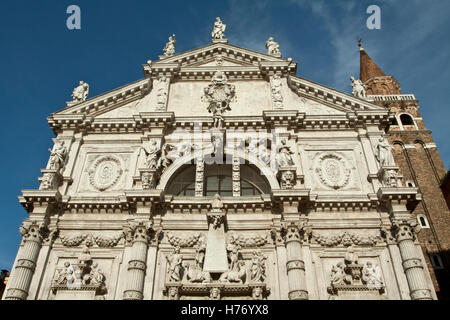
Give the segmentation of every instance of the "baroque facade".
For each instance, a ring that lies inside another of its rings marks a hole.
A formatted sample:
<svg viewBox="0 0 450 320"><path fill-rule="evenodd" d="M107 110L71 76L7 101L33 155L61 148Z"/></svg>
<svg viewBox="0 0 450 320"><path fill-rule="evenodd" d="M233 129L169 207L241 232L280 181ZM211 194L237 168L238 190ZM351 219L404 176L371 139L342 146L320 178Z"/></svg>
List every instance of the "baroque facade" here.
<svg viewBox="0 0 450 320"><path fill-rule="evenodd" d="M225 36L226 25L217 17L212 33L211 45L177 54L175 36L170 37L158 61L148 61L143 67L145 78L99 96L87 99L89 86L81 81L66 108L51 115L47 120L56 136L47 167L43 170L39 190L23 190L19 200L30 215L19 229L23 237L4 299L152 299L318 299L393 299L416 300L437 299L433 283L417 234L420 229L413 211L421 204L422 194L417 187L406 183L386 133L395 116L390 109L378 104L368 91L367 83L352 78L353 96L296 76L297 64L290 58L283 58L279 44L272 37L266 42L267 53L260 53L229 44Z"/></svg>

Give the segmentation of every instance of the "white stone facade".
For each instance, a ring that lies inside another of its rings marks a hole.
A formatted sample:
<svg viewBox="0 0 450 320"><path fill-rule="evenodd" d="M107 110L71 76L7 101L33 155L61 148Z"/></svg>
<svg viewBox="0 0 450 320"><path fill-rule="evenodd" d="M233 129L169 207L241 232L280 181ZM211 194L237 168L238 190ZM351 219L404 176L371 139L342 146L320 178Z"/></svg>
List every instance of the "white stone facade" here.
<svg viewBox="0 0 450 320"><path fill-rule="evenodd" d="M404 187L396 165L379 167L377 146L392 115L389 111L372 103L296 76L297 64L278 55L259 53L229 44L227 40L213 35L213 43L206 47L160 58L144 65L145 78L97 97L81 101L51 115L47 120L57 137L47 168L42 170L40 190L24 190L19 199L30 216L20 229L23 239L5 292L4 299L371 299L436 299L421 249L415 238L416 226L410 211L421 201L417 188Z"/></svg>

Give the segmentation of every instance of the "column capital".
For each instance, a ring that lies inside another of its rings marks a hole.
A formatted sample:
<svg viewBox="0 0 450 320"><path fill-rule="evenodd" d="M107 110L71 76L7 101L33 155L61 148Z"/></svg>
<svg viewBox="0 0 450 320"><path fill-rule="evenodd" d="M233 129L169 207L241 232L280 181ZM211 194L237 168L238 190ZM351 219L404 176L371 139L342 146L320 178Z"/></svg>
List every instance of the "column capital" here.
<svg viewBox="0 0 450 320"><path fill-rule="evenodd" d="M44 221L29 220L25 220L19 228L19 231L23 238L24 242L28 241L32 241L40 243L45 239L49 237L50 233L51 233L46 222Z"/></svg>
<svg viewBox="0 0 450 320"><path fill-rule="evenodd" d="M153 219L146 221L130 221L125 225L123 227L123 233L127 244L133 244L137 242L142 242L148 245L150 241L159 235L159 230L154 227Z"/></svg>

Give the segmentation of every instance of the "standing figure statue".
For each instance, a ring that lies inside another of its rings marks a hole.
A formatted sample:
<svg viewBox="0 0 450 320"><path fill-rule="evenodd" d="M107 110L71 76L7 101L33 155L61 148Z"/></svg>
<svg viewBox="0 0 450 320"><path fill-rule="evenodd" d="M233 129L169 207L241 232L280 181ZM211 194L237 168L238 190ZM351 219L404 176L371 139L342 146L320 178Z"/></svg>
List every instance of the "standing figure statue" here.
<svg viewBox="0 0 450 320"><path fill-rule="evenodd" d="M169 264L169 268L168 272L169 278L169 282L180 282L181 280L182 255L180 253L180 249L179 247L175 247L174 252L168 256L166 256L166 258Z"/></svg>
<svg viewBox="0 0 450 320"><path fill-rule="evenodd" d="M164 56L167 57L173 56L175 54L175 50L176 40L175 34L174 34L167 40L169 40L166 44L163 50L164 52Z"/></svg>
<svg viewBox="0 0 450 320"><path fill-rule="evenodd" d="M80 81L78 86L74 89L72 94L73 102L84 102L87 98L89 91L89 85L83 81Z"/></svg>
<svg viewBox="0 0 450 320"><path fill-rule="evenodd" d="M259 253L255 251L254 250L253 255L251 262L250 274L250 278L252 282L264 282L266 278L265 269L265 258L260 251Z"/></svg>
<svg viewBox="0 0 450 320"><path fill-rule="evenodd" d="M367 86L363 84L364 83L360 80L355 80L355 79L352 75L350 78L351 81L352 91L353 96L360 98L365 98L366 96L366 92Z"/></svg>
<svg viewBox="0 0 450 320"><path fill-rule="evenodd" d="M281 53L279 49L279 44L276 42L275 42L273 37L270 37L266 42L266 47L268 50L268 55L277 56L281 56Z"/></svg>
<svg viewBox="0 0 450 320"><path fill-rule="evenodd" d="M363 274L362 278L363 282L365 282L368 288L374 289L378 289L382 287L384 285L382 280L381 271L378 265L372 263L372 262L368 261L365 265L363 269Z"/></svg>
<svg viewBox="0 0 450 320"><path fill-rule="evenodd" d="M226 29L226 25L222 23L220 17L217 17L215 23L214 22L214 27L212 33L212 39L224 39L225 34L224 34Z"/></svg>
<svg viewBox="0 0 450 320"><path fill-rule="evenodd" d="M286 167L293 166L295 165L291 155L295 153L290 150L290 147L286 145L286 140L283 139L281 142L282 145L279 148L279 152L277 155L277 162L280 167Z"/></svg>
<svg viewBox="0 0 450 320"><path fill-rule="evenodd" d="M376 157L379 163L380 163L380 167L389 166L395 166L395 162L392 153L392 146L388 143L384 137L380 137L377 147Z"/></svg>
<svg viewBox="0 0 450 320"><path fill-rule="evenodd" d="M60 141L62 142L57 142L55 146L53 152L50 148L49 150L51 154L50 157L49 165L49 169L60 170L64 167L67 155L68 152L66 147L64 145L64 141Z"/></svg>
<svg viewBox="0 0 450 320"><path fill-rule="evenodd" d="M149 147L141 147L141 149L145 151L146 157L145 162L144 164L146 168L151 169L157 169L159 160L160 158L160 149L156 140L152 140L150 143Z"/></svg>

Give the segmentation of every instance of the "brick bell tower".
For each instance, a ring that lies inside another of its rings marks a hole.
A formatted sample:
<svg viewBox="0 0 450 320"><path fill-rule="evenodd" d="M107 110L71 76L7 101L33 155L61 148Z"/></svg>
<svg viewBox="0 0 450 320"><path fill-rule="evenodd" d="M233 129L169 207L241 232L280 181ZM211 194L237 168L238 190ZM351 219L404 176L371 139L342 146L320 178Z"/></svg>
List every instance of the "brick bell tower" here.
<svg viewBox="0 0 450 320"><path fill-rule="evenodd" d="M450 212L440 187L446 174L446 170L432 137L431 131L427 129L420 114L418 101L413 94L402 94L399 82L392 76L386 75L369 56L361 45L361 39L359 43L360 55L360 79L366 86L367 99L390 110L396 115L388 129L389 141L393 146L394 158L400 169L400 173L403 177L403 185L413 187L418 187L422 195L422 201L416 208L414 213L421 228L418 237L421 246L439 299L450 300L449 254L450 244Z"/></svg>

